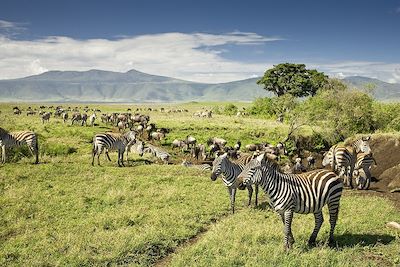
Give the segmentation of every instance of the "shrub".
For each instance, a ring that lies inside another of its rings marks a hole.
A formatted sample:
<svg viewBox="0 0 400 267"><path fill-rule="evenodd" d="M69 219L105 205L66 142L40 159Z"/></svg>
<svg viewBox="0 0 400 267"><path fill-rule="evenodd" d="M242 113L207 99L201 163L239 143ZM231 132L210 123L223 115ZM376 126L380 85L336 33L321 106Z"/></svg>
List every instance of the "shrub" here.
<svg viewBox="0 0 400 267"><path fill-rule="evenodd" d="M225 105L223 112L226 115L236 115L238 111L238 107L233 104L229 104Z"/></svg>

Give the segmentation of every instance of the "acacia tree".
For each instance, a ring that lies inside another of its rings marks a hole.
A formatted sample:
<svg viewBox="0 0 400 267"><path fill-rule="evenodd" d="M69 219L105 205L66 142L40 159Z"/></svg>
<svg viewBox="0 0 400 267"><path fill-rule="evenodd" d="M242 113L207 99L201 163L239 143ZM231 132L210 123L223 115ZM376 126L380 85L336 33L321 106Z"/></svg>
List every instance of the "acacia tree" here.
<svg viewBox="0 0 400 267"><path fill-rule="evenodd" d="M304 64L283 63L274 66L273 68L267 70L262 78L256 82L259 84L263 84L265 90L271 91L279 97L285 94L290 94L295 97L314 96L320 87L321 88L327 82L328 78L325 74L314 70L308 70Z"/></svg>

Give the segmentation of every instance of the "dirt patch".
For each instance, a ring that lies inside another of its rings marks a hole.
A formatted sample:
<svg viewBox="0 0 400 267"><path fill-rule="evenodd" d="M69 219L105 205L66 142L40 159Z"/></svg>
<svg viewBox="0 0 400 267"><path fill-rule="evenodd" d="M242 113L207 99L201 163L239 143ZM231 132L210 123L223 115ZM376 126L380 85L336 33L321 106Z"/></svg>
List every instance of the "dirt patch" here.
<svg viewBox="0 0 400 267"><path fill-rule="evenodd" d="M377 134L372 136L370 143L373 154L377 164L376 166L372 166L371 171L373 178L375 178L375 182L371 183L370 189L362 193L369 194L387 198L393 201L396 207L400 210L400 192L390 193L391 190L400 186L400 135L381 134Z"/></svg>

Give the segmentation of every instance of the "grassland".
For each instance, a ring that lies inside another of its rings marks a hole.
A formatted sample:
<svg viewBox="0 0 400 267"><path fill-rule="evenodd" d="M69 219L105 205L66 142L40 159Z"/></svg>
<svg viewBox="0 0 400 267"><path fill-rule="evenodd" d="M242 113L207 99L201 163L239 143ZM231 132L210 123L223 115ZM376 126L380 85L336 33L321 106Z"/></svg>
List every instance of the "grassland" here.
<svg viewBox="0 0 400 267"><path fill-rule="evenodd" d="M33 159L28 157L27 149L16 149L10 152L9 162L0 166L0 266L90 266L119 265L146 266L156 264L176 266L284 266L391 266L400 264L400 235L384 225L387 221L399 220L400 212L388 200L375 197L355 195L350 192L344 194L336 233L338 248L332 249L325 245L328 233L328 215L320 233L318 247L310 249L305 245L313 226L313 216L295 215L293 229L296 242L292 251L285 253L283 249L283 238L281 222L277 215L267 208L265 195L261 194L261 206L256 209L246 207L246 192L238 192L236 215L230 214L227 192L221 181L211 182L207 173L174 165L146 165L139 157L134 157L125 169L116 167L116 153L110 153L114 162L108 163L102 156L103 167L91 167L91 140L94 133L114 129L101 123L94 128L66 125L59 119L51 118L49 124L42 124L39 117L13 116L11 104L0 104L0 127L10 130L32 129L40 135L41 165L32 165ZM152 108L188 108L189 113L173 113L147 112L158 126L170 128L171 132L162 144L167 148L172 140L191 134L203 142L210 136L224 137L232 144L239 138L244 143L265 141L276 142L287 133L287 125L255 118L240 118L218 115L211 119L192 118L191 113L202 108L212 108L213 103L189 103L178 105L152 105ZM126 105L88 105L104 111L125 111L128 106L134 110L138 106ZM304 134L309 134L311 129L303 128Z"/></svg>

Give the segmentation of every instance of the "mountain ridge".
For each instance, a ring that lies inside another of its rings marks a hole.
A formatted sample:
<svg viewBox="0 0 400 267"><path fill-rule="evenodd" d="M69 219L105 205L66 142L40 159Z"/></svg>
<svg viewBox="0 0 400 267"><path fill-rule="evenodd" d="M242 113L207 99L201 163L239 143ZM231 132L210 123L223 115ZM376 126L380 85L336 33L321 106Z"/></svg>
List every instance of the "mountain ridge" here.
<svg viewBox="0 0 400 267"><path fill-rule="evenodd" d="M252 101L258 97L272 96L272 93L262 89L262 86L255 84L259 77L236 81L215 84L194 82L163 76L149 74L132 69L126 72L118 72L93 69L86 71L50 71L39 74L16 79L0 80L0 102L120 102L176 102L199 101ZM377 100L386 101L400 101L400 84L391 84L376 79L360 76L352 76L342 79L345 83L352 87L362 90L372 84L374 88L370 92Z"/></svg>

